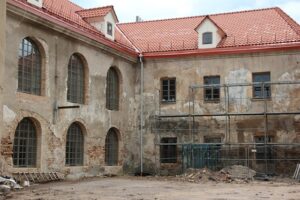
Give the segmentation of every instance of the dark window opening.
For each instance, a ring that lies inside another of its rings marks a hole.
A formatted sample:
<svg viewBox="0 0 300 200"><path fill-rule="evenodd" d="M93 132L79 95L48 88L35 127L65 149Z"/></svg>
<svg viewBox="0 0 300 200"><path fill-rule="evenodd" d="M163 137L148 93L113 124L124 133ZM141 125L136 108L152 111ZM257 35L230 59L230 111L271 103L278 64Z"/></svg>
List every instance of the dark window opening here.
<svg viewBox="0 0 300 200"><path fill-rule="evenodd" d="M41 95L41 81L42 65L42 61L40 52L37 46L33 41L28 38L24 38L26 39L23 39L19 47L18 66L18 91L21 92L37 95Z"/></svg>
<svg viewBox="0 0 300 200"><path fill-rule="evenodd" d="M85 82L84 77L85 76L84 71L84 65L82 61L79 56L75 55L72 55L69 61L68 68L68 82L67 99L69 102L83 104L84 102L84 86Z"/></svg>
<svg viewBox="0 0 300 200"><path fill-rule="evenodd" d="M162 138L161 140L160 153L160 162L163 163L177 163L177 138Z"/></svg>
<svg viewBox="0 0 300 200"><path fill-rule="evenodd" d="M67 133L66 150L66 165L69 166L81 166L83 165L84 145L84 138L82 130L79 124L75 123L73 123L69 128Z"/></svg>
<svg viewBox="0 0 300 200"><path fill-rule="evenodd" d="M205 101L220 101L220 76L206 76L208 77L204 77L204 86L205 84L204 91L204 97Z"/></svg>
<svg viewBox="0 0 300 200"><path fill-rule="evenodd" d="M162 80L162 102L176 102L176 79L174 78L170 79L166 79Z"/></svg>
<svg viewBox="0 0 300 200"><path fill-rule="evenodd" d="M118 164L118 153L119 149L118 140L118 136L115 130L114 129L110 129L106 137L105 144L105 161L106 165L111 166L119 165Z"/></svg>
<svg viewBox="0 0 300 200"><path fill-rule="evenodd" d="M111 67L108 71L107 75L107 79L106 98L106 108L110 110L118 110L119 108L119 83L119 77L117 71L113 68Z"/></svg>
<svg viewBox="0 0 300 200"><path fill-rule="evenodd" d="M222 138L220 137L204 137L204 143L221 143L222 142Z"/></svg>
<svg viewBox="0 0 300 200"><path fill-rule="evenodd" d="M270 82L271 81L270 76L270 72L266 72L264 73L253 73L253 84L254 82L253 89L253 98L260 99L266 99L271 98L271 86L270 84L266 84L266 82Z"/></svg>
<svg viewBox="0 0 300 200"><path fill-rule="evenodd" d="M18 125L15 134L14 142L13 147L13 162L14 166L19 167L25 168L32 167L36 167L37 147L37 134L35 126L33 122L28 118L24 118Z"/></svg>
<svg viewBox="0 0 300 200"><path fill-rule="evenodd" d="M272 149L272 145L264 145L265 143L265 136L256 136L255 138L255 142L261 144L257 144L256 147L256 163L261 164L261 163L265 163L265 159L269 160L268 161L268 163L272 163L275 161L273 160L275 157L275 153ZM267 141L266 143L270 143L273 142L273 137L268 136L266 137Z"/></svg>
<svg viewBox="0 0 300 200"><path fill-rule="evenodd" d="M212 44L213 42L213 36L212 32L207 32L203 33L203 39L202 37L203 41L203 44Z"/></svg>
<svg viewBox="0 0 300 200"><path fill-rule="evenodd" d="M107 34L111 36L113 35L113 27L112 23L108 22L107 23Z"/></svg>

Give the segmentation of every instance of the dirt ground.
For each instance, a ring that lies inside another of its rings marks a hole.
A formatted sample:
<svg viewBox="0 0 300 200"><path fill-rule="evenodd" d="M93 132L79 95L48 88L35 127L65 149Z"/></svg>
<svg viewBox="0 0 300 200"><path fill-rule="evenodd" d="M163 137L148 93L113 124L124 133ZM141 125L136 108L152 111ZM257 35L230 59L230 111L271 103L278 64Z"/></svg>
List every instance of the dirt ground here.
<svg viewBox="0 0 300 200"><path fill-rule="evenodd" d="M20 191L13 192L11 197L8 199L25 200L101 200L170 200L226 200L264 200L268 199L273 200L300 200L300 184L298 183L259 182L255 181L245 184L223 183L208 182L206 183L194 183L182 182L160 178L130 177L116 177L114 178L96 178L75 182L63 182L35 185Z"/></svg>

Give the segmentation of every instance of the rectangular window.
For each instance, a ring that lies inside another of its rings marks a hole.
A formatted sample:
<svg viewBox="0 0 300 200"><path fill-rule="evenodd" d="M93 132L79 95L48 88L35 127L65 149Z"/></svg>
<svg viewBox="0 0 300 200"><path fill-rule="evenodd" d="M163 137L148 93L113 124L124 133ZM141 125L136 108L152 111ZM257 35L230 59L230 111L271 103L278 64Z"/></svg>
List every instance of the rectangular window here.
<svg viewBox="0 0 300 200"><path fill-rule="evenodd" d="M162 138L161 140L160 153L160 162L163 163L177 163L177 138Z"/></svg>
<svg viewBox="0 0 300 200"><path fill-rule="evenodd" d="M221 137L204 137L204 143L221 143L222 141Z"/></svg>
<svg viewBox="0 0 300 200"><path fill-rule="evenodd" d="M204 34L203 32L202 39L202 43L205 44L212 44L213 42L213 37L212 32L205 32Z"/></svg>
<svg viewBox="0 0 300 200"><path fill-rule="evenodd" d="M174 78L170 79L166 79L162 80L162 102L176 102L176 79Z"/></svg>
<svg viewBox="0 0 300 200"><path fill-rule="evenodd" d="M108 22L107 23L107 34L111 36L113 35L113 27L112 23Z"/></svg>
<svg viewBox="0 0 300 200"><path fill-rule="evenodd" d="M271 98L271 85L269 84L263 84L261 83L269 82L271 81L270 74L270 72L266 72L262 73L253 73L253 98L258 99L264 99Z"/></svg>
<svg viewBox="0 0 300 200"><path fill-rule="evenodd" d="M206 76L208 77L204 77L204 86L205 84L204 91L204 100L207 101L220 101L220 76Z"/></svg>
<svg viewBox="0 0 300 200"><path fill-rule="evenodd" d="M268 163L273 163L273 159L275 158L274 152L272 150L272 146L270 145L266 146L264 145L265 141L265 136L256 136L255 139L255 143L262 143L256 145L256 163L261 164L261 163L265 163L265 157L268 161ZM266 139L267 139L267 143L269 143L273 141L273 138L269 136L267 136Z"/></svg>

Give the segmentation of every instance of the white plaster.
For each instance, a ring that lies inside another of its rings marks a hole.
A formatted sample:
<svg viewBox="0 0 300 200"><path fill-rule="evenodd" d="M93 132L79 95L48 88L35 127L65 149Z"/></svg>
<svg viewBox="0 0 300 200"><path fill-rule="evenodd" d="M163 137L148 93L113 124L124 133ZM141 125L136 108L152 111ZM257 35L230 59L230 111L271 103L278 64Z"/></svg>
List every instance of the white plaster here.
<svg viewBox="0 0 300 200"><path fill-rule="evenodd" d="M9 109L10 108L6 105L3 105L3 118L4 122L9 123L15 120L16 116L16 114L13 110Z"/></svg>
<svg viewBox="0 0 300 200"><path fill-rule="evenodd" d="M221 41L222 37L222 36L219 29L211 20L207 18L198 28L196 31L198 32L198 47L199 49L204 48L213 48L217 47L218 43ZM213 41L212 44L202 44L203 40L202 39L203 32L204 34L206 32L212 32L213 37Z"/></svg>

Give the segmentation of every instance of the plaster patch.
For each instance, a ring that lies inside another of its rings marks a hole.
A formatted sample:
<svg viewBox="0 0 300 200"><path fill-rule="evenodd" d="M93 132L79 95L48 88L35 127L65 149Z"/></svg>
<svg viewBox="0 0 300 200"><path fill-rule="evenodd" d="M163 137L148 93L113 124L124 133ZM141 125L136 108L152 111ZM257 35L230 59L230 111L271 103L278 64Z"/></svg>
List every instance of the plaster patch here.
<svg viewBox="0 0 300 200"><path fill-rule="evenodd" d="M9 109L9 107L5 105L3 105L3 120L8 123L12 122L16 118L16 114L13 110Z"/></svg>

